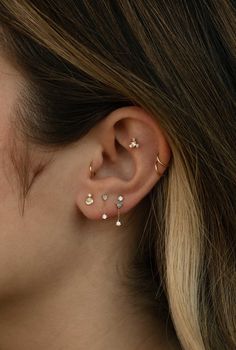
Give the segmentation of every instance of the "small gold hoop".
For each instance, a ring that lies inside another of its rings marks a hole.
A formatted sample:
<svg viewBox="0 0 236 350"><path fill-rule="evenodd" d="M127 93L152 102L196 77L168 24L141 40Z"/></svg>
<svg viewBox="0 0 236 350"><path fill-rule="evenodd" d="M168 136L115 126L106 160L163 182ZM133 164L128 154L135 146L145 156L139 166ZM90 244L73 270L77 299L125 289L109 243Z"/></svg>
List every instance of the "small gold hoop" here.
<svg viewBox="0 0 236 350"><path fill-rule="evenodd" d="M161 174L158 169L158 163L165 167L169 166L168 165L162 162L159 157L159 153L157 153L157 155L155 165L155 169L158 175L162 176L165 174Z"/></svg>
<svg viewBox="0 0 236 350"><path fill-rule="evenodd" d="M90 173L90 177L91 179L94 175L95 177L95 172L93 170L92 166L93 160L90 164L89 169Z"/></svg>

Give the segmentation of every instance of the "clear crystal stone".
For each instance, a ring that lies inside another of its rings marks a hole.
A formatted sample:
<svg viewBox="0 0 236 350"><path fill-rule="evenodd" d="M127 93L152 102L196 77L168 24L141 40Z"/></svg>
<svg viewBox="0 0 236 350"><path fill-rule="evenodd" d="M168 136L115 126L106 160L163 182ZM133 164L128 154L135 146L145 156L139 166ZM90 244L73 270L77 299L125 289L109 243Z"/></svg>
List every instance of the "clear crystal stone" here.
<svg viewBox="0 0 236 350"><path fill-rule="evenodd" d="M103 218L104 220L107 219L108 215L107 217L107 214L104 213L102 216L102 220Z"/></svg>
<svg viewBox="0 0 236 350"><path fill-rule="evenodd" d="M85 201L87 205L91 205L94 201L91 197L86 198L86 201Z"/></svg>
<svg viewBox="0 0 236 350"><path fill-rule="evenodd" d="M123 201L123 196L120 195L118 198L119 201Z"/></svg>
<svg viewBox="0 0 236 350"><path fill-rule="evenodd" d="M108 198L108 195L107 194L103 194L102 197L102 198L105 202Z"/></svg>
<svg viewBox="0 0 236 350"><path fill-rule="evenodd" d="M119 220L116 222L116 226L121 226L121 222Z"/></svg>

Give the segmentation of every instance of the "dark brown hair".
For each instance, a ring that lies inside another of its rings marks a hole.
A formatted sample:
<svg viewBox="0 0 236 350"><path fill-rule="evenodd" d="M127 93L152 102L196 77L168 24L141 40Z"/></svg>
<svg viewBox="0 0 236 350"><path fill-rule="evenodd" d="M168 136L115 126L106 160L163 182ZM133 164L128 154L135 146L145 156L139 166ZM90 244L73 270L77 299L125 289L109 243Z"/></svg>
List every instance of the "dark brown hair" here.
<svg viewBox="0 0 236 350"><path fill-rule="evenodd" d="M141 237L141 248L135 264L148 273L136 275L137 279L149 277L150 284L142 283L150 289L154 305L157 283L168 300L168 307L178 336L184 349L198 350L203 349L227 350L236 348L236 318L235 303L236 281L236 217L235 188L236 178L235 77L235 21L233 1L195 0L121 0L81 1L69 0L65 2L57 0L0 0L0 22L2 29L1 45L5 54L26 79L25 85L21 87L14 122L17 133L33 144L48 147L64 147L82 137L98 122L116 108L129 105L137 105L149 111L168 135L173 155L172 163L167 174L147 196L148 214Z"/></svg>

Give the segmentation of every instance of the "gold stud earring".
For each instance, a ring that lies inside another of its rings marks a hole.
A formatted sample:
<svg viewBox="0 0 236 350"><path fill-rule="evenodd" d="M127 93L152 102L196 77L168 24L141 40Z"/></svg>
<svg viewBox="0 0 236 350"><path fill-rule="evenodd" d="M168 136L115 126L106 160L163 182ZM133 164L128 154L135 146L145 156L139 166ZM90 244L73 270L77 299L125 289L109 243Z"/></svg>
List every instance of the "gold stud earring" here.
<svg viewBox="0 0 236 350"><path fill-rule="evenodd" d="M159 157L159 152L158 152L156 157L155 168L156 171L158 175L162 176L164 175L160 173L158 169L158 163L165 167L169 166L168 165L162 162Z"/></svg>
<svg viewBox="0 0 236 350"><path fill-rule="evenodd" d="M116 204L118 213L117 214L118 218L117 216L116 226L121 226L122 224L120 220L120 209L123 205L123 201L124 199L122 195L120 195L119 194L118 199Z"/></svg>
<svg viewBox="0 0 236 350"><path fill-rule="evenodd" d="M139 142L138 144L136 138L132 138L130 143L129 146L131 148L139 148Z"/></svg>
<svg viewBox="0 0 236 350"><path fill-rule="evenodd" d="M94 201L93 197L91 193L90 192L87 196L86 200L85 201L86 204L89 205L93 204L94 202Z"/></svg>

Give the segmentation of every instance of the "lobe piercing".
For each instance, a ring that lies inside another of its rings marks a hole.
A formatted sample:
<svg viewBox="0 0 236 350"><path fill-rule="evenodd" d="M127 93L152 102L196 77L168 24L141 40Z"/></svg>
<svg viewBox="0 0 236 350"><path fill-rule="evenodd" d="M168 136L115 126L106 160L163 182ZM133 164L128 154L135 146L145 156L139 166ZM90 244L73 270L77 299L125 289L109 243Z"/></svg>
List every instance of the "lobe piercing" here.
<svg viewBox="0 0 236 350"><path fill-rule="evenodd" d="M105 220L108 218L107 214L105 213L103 214L102 215L102 219Z"/></svg>
<svg viewBox="0 0 236 350"><path fill-rule="evenodd" d="M102 198L104 202L105 201L108 199L108 195L109 194L106 193L102 194Z"/></svg>
<svg viewBox="0 0 236 350"><path fill-rule="evenodd" d="M139 148L139 144L137 142L136 138L132 138L130 143L129 146L131 148Z"/></svg>
<svg viewBox="0 0 236 350"><path fill-rule="evenodd" d="M85 201L86 204L89 205L93 204L94 202L94 200L92 194L89 193L87 196L86 200Z"/></svg>
<svg viewBox="0 0 236 350"><path fill-rule="evenodd" d="M108 198L108 194L107 193L103 193L105 194L101 194L103 195L101 196L103 201L106 201ZM105 220L108 218L108 215L105 213L102 214L102 219Z"/></svg>
<svg viewBox="0 0 236 350"><path fill-rule="evenodd" d="M121 226L122 224L120 220L120 209L123 205L123 199L124 199L122 195L119 195L118 198L118 200L116 204L118 213L118 217L116 222L116 226Z"/></svg>

